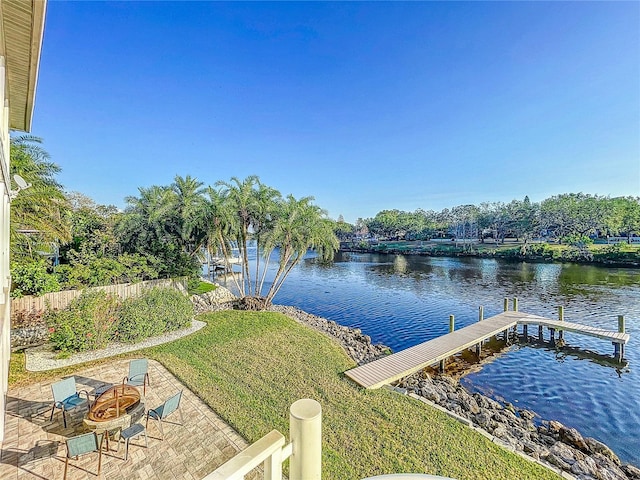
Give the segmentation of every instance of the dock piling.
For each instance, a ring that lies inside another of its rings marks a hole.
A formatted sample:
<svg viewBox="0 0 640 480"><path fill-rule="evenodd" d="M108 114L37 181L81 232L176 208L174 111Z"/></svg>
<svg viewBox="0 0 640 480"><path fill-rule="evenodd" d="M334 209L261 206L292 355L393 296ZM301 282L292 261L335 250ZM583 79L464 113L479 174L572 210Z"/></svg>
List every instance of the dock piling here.
<svg viewBox="0 0 640 480"><path fill-rule="evenodd" d="M513 311L517 312L518 310L518 299L519 298L515 297L513 299Z"/></svg>
<svg viewBox="0 0 640 480"><path fill-rule="evenodd" d="M482 322L484 318L483 306L479 306L478 321ZM482 348L482 342L480 342L476 344L476 354L479 358L480 357Z"/></svg>
<svg viewBox="0 0 640 480"><path fill-rule="evenodd" d="M507 312L509 307L509 300L508 298L504 298L504 312Z"/></svg>
<svg viewBox="0 0 640 480"><path fill-rule="evenodd" d="M564 310L563 306L558 306L558 318L560 322L564 321ZM562 330L558 330L558 334L560 342L561 342L562 344L564 331Z"/></svg>
<svg viewBox="0 0 640 480"><path fill-rule="evenodd" d="M614 355L618 362L622 363L624 356L624 344L615 342L614 345ZM625 333L625 319L623 315L618 315L618 333Z"/></svg>

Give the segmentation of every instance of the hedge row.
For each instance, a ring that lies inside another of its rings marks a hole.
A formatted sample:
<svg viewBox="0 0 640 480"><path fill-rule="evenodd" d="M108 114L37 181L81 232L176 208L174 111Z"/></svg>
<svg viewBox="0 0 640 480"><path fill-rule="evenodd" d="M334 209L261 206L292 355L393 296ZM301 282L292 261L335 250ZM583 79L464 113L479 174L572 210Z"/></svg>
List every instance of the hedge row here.
<svg viewBox="0 0 640 480"><path fill-rule="evenodd" d="M103 291L88 291L72 301L67 308L60 310L48 310L44 316L50 335L50 340L56 350L66 353L70 353L105 348L109 342L137 343L147 338L190 326L193 315L193 306L190 299L175 289L158 287L146 290L139 296L122 300Z"/></svg>

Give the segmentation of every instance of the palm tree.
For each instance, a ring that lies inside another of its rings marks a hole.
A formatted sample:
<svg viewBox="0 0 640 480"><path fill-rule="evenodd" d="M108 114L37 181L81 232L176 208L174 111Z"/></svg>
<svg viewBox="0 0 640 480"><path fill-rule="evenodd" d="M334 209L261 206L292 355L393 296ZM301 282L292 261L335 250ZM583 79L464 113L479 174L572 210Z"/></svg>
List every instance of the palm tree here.
<svg viewBox="0 0 640 480"><path fill-rule="evenodd" d="M70 227L66 214L69 209L69 204L65 196L62 185L54 178L61 170L59 166L50 161L50 156L41 146L42 140L34 136L25 135L11 138L11 174L20 174L32 187L24 190L11 202L11 227L10 231L11 253L14 258L35 258L38 251L53 243L71 240Z"/></svg>
<svg viewBox="0 0 640 480"><path fill-rule="evenodd" d="M173 197L167 206L171 211L171 215L176 217L176 235L180 240L183 248L191 257L200 252L202 245L206 239L204 224L205 206L203 183L188 175L184 178L177 176L174 178L174 182L171 186Z"/></svg>
<svg viewBox="0 0 640 480"><path fill-rule="evenodd" d="M284 200L278 191L261 183L257 176L250 176L243 180L233 177L230 182L217 182L221 190L208 189L208 207L207 222L210 242L215 239L214 244L228 257L229 245L236 243L242 258L242 272L240 281L233 277L241 297L261 297L271 257L275 250L279 248L279 258L275 276L265 298L256 303L264 306L269 305L291 271L302 259L310 248L315 249L323 260L331 259L339 244L334 232L334 222L327 218L325 211L314 205L312 197L305 197L299 200L290 195ZM248 242L254 240L257 248L254 275L249 271Z"/></svg>
<svg viewBox="0 0 640 480"><path fill-rule="evenodd" d="M229 260L231 256L232 243L235 233L238 229L237 223L237 219L232 211L226 207L225 198L219 191L209 186L205 191L206 195L204 211L204 223L206 231L207 247L211 256L220 251L225 261L225 266L228 271L232 270ZM241 291L241 286L234 274L232 277L238 291Z"/></svg>
<svg viewBox="0 0 640 480"><path fill-rule="evenodd" d="M236 242L241 259L242 271L241 275L240 292L241 296L246 296L248 290L250 293L251 277L249 268L248 251L248 244L255 208L256 198L254 188L260 183L258 176L252 175L241 181L236 177L232 177L230 182L219 181L215 185L221 187L220 195L224 198L223 207L227 211L227 215L232 215L235 221L231 224L227 230L227 234Z"/></svg>
<svg viewBox="0 0 640 480"><path fill-rule="evenodd" d="M257 190L254 192L255 200L253 204L252 221L252 227L253 237L256 243L255 282L252 294L258 296L262 290L268 268L270 256L266 256L261 276L260 277L261 259L260 251L264 250L264 242L273 228L275 220L275 212L282 199L280 192L272 188L260 183Z"/></svg>
<svg viewBox="0 0 640 480"><path fill-rule="evenodd" d="M312 203L314 197L305 197L297 200L290 194L281 204L273 228L266 241L263 254L267 259L275 249L279 248L278 268L272 283L266 296L266 305L270 304L291 271L303 258L309 249L315 249L322 260L330 260L340 244L334 232L334 222L327 218L325 211Z"/></svg>

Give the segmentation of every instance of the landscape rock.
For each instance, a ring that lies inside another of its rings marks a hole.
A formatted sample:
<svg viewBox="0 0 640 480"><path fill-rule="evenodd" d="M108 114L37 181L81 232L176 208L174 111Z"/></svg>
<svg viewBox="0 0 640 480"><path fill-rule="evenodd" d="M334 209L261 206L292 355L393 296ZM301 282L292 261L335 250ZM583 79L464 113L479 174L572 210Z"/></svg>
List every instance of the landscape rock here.
<svg viewBox="0 0 640 480"><path fill-rule="evenodd" d="M559 430L560 440L566 444L574 447L580 450L587 452L589 451L584 439L580 433L576 429L563 427Z"/></svg>
<svg viewBox="0 0 640 480"><path fill-rule="evenodd" d="M625 472L628 477L629 478L635 480L640 480L640 469L632 465L628 464L621 467L621 469Z"/></svg>
<svg viewBox="0 0 640 480"><path fill-rule="evenodd" d="M606 457L612 460L618 467L621 463L617 456L608 446L601 442L591 437L585 437L584 441L587 447L587 451L591 453L604 455Z"/></svg>
<svg viewBox="0 0 640 480"><path fill-rule="evenodd" d="M571 467L571 472L576 475L581 476L588 475L592 477L597 478L598 466L593 459L589 457L585 457L584 459L576 461Z"/></svg>
<svg viewBox="0 0 640 480"><path fill-rule="evenodd" d="M228 289L222 286L218 285L216 289L212 291L199 295L192 295L191 300L194 306L194 311L195 315L204 313L225 310L229 310L233 308L233 302L237 300L237 297Z"/></svg>

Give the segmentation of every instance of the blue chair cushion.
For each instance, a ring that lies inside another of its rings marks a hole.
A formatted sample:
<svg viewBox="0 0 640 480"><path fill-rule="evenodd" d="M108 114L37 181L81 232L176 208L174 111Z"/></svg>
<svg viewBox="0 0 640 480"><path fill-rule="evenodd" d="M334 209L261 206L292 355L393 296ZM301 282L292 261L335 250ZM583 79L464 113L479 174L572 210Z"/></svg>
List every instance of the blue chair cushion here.
<svg viewBox="0 0 640 480"><path fill-rule="evenodd" d="M72 410L72 409L77 407L84 402L86 401L77 394L74 395L65 399L57 404L58 408L64 407L65 410Z"/></svg>
<svg viewBox="0 0 640 480"><path fill-rule="evenodd" d="M141 374L133 377L129 377L127 381L128 384L134 386L143 386L145 381L145 374Z"/></svg>
<svg viewBox="0 0 640 480"><path fill-rule="evenodd" d="M164 404L154 409L149 410L148 415L150 417L156 419L160 419L164 418L163 415L165 405Z"/></svg>
<svg viewBox="0 0 640 480"><path fill-rule="evenodd" d="M144 428L141 424L137 423L121 431L121 437L126 440L127 439L133 438L135 437L144 431Z"/></svg>

